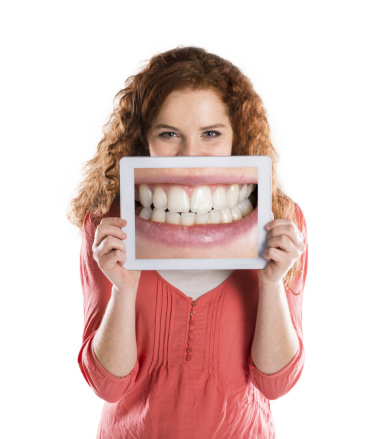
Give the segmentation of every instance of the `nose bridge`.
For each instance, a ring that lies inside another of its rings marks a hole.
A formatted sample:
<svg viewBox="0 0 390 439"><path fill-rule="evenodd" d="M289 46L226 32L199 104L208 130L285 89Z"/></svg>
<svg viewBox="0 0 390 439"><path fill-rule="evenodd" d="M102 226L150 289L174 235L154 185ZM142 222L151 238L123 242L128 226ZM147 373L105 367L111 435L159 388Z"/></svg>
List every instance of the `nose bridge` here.
<svg viewBox="0 0 390 439"><path fill-rule="evenodd" d="M181 155L186 156L198 156L202 155L201 152L201 148L199 144L199 140L194 136L190 136L183 139L183 141L181 151Z"/></svg>

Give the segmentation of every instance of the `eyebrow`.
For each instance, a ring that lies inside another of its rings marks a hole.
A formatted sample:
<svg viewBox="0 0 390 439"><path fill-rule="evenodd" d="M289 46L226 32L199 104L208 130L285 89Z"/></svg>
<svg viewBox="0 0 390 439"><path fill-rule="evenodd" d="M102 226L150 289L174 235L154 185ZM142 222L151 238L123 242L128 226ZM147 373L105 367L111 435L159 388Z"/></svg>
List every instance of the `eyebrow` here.
<svg viewBox="0 0 390 439"><path fill-rule="evenodd" d="M217 128L226 128L226 126L220 123L218 124L216 124L204 127L201 127L200 130L209 130ZM162 128L169 129L179 131L181 131L172 126L167 125L163 124L158 124L160 125L157 125L153 128L156 129Z"/></svg>

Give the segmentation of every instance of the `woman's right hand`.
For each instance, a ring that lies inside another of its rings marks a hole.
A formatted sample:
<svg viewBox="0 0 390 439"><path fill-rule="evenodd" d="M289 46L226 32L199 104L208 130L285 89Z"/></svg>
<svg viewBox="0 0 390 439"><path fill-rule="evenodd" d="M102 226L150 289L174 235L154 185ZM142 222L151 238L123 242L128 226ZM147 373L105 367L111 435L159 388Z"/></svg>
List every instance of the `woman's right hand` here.
<svg viewBox="0 0 390 439"><path fill-rule="evenodd" d="M118 290L130 290L138 283L141 271L137 270L126 270L123 266L127 258L125 243L122 241L126 238L126 234L120 229L126 225L126 220L115 217L106 217L101 220L100 224L96 228L94 241L92 246L93 256L99 267L105 275Z"/></svg>

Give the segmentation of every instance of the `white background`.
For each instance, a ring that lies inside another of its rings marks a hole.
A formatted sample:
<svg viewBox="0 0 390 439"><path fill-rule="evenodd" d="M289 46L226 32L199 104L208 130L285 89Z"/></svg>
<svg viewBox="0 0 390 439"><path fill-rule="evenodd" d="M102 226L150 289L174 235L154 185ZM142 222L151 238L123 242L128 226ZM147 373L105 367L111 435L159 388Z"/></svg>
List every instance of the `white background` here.
<svg viewBox="0 0 390 439"><path fill-rule="evenodd" d="M1 62L1 269L2 273L1 340L1 398L4 404L0 433L1 438L95 438L102 403L84 381L77 363L83 327L82 299L79 272L80 239L76 228L66 221L65 211L81 178L82 165L93 156L112 108L112 101L127 77L137 72L152 55L182 45L200 46L233 62L251 79L267 110L273 142L280 155L279 170L283 190L302 207L308 225L309 261L303 316L306 356L303 376L289 394L271 403L278 439L390 438L389 413L389 222L389 77L389 20L385 1L224 1L168 2L82 1L37 1L11 1L0 10Z"/></svg>

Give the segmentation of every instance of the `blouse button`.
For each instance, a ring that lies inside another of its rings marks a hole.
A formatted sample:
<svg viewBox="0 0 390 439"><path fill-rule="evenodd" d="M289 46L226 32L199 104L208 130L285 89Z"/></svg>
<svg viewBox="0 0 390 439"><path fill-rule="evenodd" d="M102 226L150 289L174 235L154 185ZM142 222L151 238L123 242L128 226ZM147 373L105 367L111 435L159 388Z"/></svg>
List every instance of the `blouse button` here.
<svg viewBox="0 0 390 439"><path fill-rule="evenodd" d="M193 301L192 304L192 306L196 306L197 304L197 302Z"/></svg>
<svg viewBox="0 0 390 439"><path fill-rule="evenodd" d="M186 348L186 352L189 352L187 353L192 352L192 348L188 347Z"/></svg>
<svg viewBox="0 0 390 439"><path fill-rule="evenodd" d="M192 343L193 341L194 340L189 337L187 341L188 344Z"/></svg>
<svg viewBox="0 0 390 439"><path fill-rule="evenodd" d="M191 360L192 356L191 358L191 355L188 355L185 357L187 361Z"/></svg>
<svg viewBox="0 0 390 439"><path fill-rule="evenodd" d="M189 336L194 334L194 331L189 330L188 333Z"/></svg>
<svg viewBox="0 0 390 439"><path fill-rule="evenodd" d="M195 324L194 321L191 320L189 323L190 326L193 326Z"/></svg>

